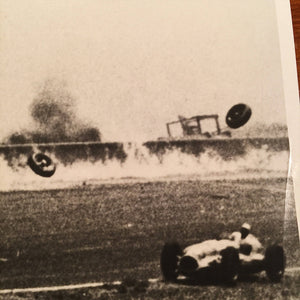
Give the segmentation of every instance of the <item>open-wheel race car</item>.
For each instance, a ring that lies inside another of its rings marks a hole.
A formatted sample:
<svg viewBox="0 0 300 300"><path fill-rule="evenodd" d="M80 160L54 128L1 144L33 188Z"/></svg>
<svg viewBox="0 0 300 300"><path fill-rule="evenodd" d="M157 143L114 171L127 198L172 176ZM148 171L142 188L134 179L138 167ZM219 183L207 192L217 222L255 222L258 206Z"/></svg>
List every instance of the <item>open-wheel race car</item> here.
<svg viewBox="0 0 300 300"><path fill-rule="evenodd" d="M220 240L209 240L186 247L182 250L178 243L174 242L166 243L163 248L161 254L161 268L163 276L166 281L176 282L179 277L199 283L209 282L218 283L225 283L229 284L234 283L237 279L257 273L265 271L269 279L273 282L279 282L283 276L285 267L285 257L283 247L277 244L267 247L264 254L253 252L250 245L245 243L242 245L236 241L228 239Z"/></svg>

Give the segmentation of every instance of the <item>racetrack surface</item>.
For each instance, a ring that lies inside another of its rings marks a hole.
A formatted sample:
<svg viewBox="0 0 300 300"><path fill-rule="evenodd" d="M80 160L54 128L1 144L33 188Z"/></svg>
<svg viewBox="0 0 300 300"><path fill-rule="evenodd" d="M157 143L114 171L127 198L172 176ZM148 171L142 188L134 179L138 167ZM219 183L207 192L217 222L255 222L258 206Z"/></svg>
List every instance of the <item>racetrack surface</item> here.
<svg viewBox="0 0 300 300"><path fill-rule="evenodd" d="M4 192L0 193L1 235L1 256L7 258L8 262L2 262L0 284L2 289L62 285L102 281L107 282L132 278L138 282L160 277L159 256L165 240L176 239L184 246L202 240L218 237L221 232L237 230L244 220L252 224L253 231L260 239L263 244L267 245L274 241L283 241L287 256L287 267L299 266L299 241L293 206L285 204L286 179L276 179L261 179L202 181L192 180L134 183L130 184L116 184L81 186L74 189ZM287 275L289 279L293 285L293 276ZM161 282L159 290L164 286Z"/></svg>
<svg viewBox="0 0 300 300"><path fill-rule="evenodd" d="M115 287L119 287L122 285L126 284L126 279L125 281L103 282L95 282L80 284L69 285L57 286L44 287L24 288L8 289L0 290L0 295L9 294L34 293L47 292L52 292L73 290L89 288L95 288L101 287L99 288ZM291 273L294 275L300 274L300 267L295 267L293 268L286 268L284 273ZM160 282L164 282L163 279L157 278L151 278L143 282L149 284L154 284ZM179 284L184 282L185 278L179 279L175 283ZM254 275L258 283L259 282L258 275ZM138 283L138 281L135 282Z"/></svg>
<svg viewBox="0 0 300 300"><path fill-rule="evenodd" d="M288 268L284 277L280 283L272 284L265 279L267 278L260 276L253 276L239 281L237 285L232 286L218 285L190 285L183 282L171 283L166 283L159 279L151 279L140 281L128 278L121 282L105 283L92 283L64 286L57 286L36 288L5 290L0 290L0 299L9 299L13 300L26 299L87 299L95 300L104 299L168 299L172 300L181 299L257 299L298 299L300 288L299 284L300 278L299 267L297 268Z"/></svg>

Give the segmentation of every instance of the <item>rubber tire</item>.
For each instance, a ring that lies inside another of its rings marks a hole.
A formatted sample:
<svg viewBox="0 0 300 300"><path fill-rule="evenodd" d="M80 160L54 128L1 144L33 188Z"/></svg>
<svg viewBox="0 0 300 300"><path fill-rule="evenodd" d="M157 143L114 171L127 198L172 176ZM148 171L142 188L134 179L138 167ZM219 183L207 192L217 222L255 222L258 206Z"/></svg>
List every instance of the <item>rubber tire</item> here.
<svg viewBox="0 0 300 300"><path fill-rule="evenodd" d="M37 174L43 177L50 177L55 173L56 169L56 167L51 158L45 154L40 152L36 152L29 156L28 160L28 164L33 171Z"/></svg>
<svg viewBox="0 0 300 300"><path fill-rule="evenodd" d="M265 267L266 273L269 279L273 282L279 282L282 278L284 274L285 266L285 256L283 247L279 245L272 245L266 249L265 258Z"/></svg>
<svg viewBox="0 0 300 300"><path fill-rule="evenodd" d="M239 254L238 250L233 247L229 247L221 251L221 253L220 253L222 257L221 262L221 279L224 283L231 284L233 283L237 280L238 276L240 262L239 258Z"/></svg>
<svg viewBox="0 0 300 300"><path fill-rule="evenodd" d="M176 280L178 275L178 266L179 258L182 254L182 250L177 242L171 242L165 244L162 250L160 258L160 264L163 277L166 281L171 281L171 282Z"/></svg>
<svg viewBox="0 0 300 300"><path fill-rule="evenodd" d="M233 106L228 112L226 116L226 124L231 128L236 129L246 124L250 118L252 113L251 108L245 104L240 103Z"/></svg>

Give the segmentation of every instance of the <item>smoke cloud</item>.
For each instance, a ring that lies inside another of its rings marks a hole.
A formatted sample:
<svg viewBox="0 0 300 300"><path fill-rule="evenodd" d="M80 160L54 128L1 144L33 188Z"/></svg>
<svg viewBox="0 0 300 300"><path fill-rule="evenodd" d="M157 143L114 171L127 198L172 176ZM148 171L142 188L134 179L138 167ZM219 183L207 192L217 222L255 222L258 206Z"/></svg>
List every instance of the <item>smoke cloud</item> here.
<svg viewBox="0 0 300 300"><path fill-rule="evenodd" d="M101 134L98 128L93 127L79 119L76 115L76 102L74 98L68 90L65 83L52 79L48 79L42 86L33 101L30 107L30 113L35 125L32 130L24 130L20 132L15 132L7 138L5 142L11 144L38 143L61 142L76 142L101 141Z"/></svg>

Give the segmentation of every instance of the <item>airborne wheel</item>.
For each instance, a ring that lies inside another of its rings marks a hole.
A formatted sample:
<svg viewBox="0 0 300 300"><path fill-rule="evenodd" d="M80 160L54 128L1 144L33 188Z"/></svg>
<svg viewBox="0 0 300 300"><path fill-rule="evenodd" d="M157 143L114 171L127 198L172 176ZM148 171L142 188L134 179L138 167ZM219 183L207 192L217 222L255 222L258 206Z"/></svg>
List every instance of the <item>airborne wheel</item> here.
<svg viewBox="0 0 300 300"><path fill-rule="evenodd" d="M28 164L33 171L37 174L43 177L50 177L55 173L56 167L51 158L45 154L38 152L39 153L34 153L28 157Z"/></svg>
<svg viewBox="0 0 300 300"><path fill-rule="evenodd" d="M251 108L245 104L240 103L233 106L228 112L226 116L226 121L227 125L231 128L236 129L246 124L250 118L252 113Z"/></svg>

